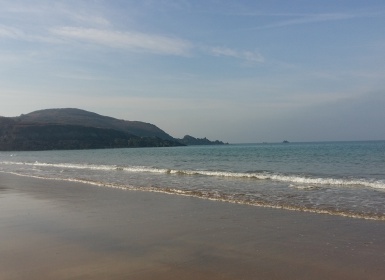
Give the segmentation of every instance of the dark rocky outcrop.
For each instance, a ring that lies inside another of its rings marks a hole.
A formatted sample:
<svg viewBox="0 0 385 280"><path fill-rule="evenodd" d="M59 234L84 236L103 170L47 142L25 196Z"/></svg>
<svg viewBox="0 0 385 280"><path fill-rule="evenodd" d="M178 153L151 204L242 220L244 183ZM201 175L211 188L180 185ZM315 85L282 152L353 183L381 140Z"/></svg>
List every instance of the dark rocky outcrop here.
<svg viewBox="0 0 385 280"><path fill-rule="evenodd" d="M185 135L182 139L176 139L183 144L188 145L224 145L225 143L219 140L211 141L205 137L206 138L196 138L189 135ZM227 142L226 144L228 144Z"/></svg>

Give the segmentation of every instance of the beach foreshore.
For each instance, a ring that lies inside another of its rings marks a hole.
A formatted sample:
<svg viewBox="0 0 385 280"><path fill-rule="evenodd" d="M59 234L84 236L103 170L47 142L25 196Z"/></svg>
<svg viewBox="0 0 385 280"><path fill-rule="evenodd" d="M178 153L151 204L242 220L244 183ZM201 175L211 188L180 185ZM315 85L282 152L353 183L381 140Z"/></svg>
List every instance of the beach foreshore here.
<svg viewBox="0 0 385 280"><path fill-rule="evenodd" d="M0 279L196 279L383 279L385 272L385 222L249 206L167 194L115 189L65 181L38 179L0 173Z"/></svg>

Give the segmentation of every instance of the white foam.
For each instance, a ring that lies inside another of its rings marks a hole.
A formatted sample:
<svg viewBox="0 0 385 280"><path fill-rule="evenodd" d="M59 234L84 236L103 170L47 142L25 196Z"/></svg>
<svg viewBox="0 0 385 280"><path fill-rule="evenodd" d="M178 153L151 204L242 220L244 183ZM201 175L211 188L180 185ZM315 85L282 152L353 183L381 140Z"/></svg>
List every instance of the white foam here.
<svg viewBox="0 0 385 280"><path fill-rule="evenodd" d="M181 170L158 168L143 166L129 166L107 165L83 164L61 163L46 163L36 162L32 163L24 162L12 162L2 161L0 164L11 165L23 165L45 167L51 167L65 169L82 169L108 171L120 171L140 173L145 172L163 174L186 175L192 176L194 175L218 177L239 178L263 180L270 180L280 182L285 182L297 185L305 185L303 186L315 185L319 186L323 185L346 186L362 186L372 188L385 190L385 180L374 180L354 178L353 179L337 178L322 178L274 173L264 172L245 173L239 172L216 171L198 170Z"/></svg>
<svg viewBox="0 0 385 280"><path fill-rule="evenodd" d="M375 215L356 213L347 212L335 210L331 210L308 208L300 206L281 205L276 203L253 200L238 199L229 194L222 194L215 192L205 191L185 190L170 188L144 187L138 187L130 185L124 185L100 182L83 179L66 178L68 179L60 178L56 178L22 174L15 172L8 172L0 171L0 172L12 174L24 177L28 177L49 180L65 181L81 183L102 187L106 187L116 189L132 191L138 191L162 193L166 194L199 198L208 200L217 201L261 207L281 209L295 211L342 216L352 218L375 220L385 221L385 215Z"/></svg>

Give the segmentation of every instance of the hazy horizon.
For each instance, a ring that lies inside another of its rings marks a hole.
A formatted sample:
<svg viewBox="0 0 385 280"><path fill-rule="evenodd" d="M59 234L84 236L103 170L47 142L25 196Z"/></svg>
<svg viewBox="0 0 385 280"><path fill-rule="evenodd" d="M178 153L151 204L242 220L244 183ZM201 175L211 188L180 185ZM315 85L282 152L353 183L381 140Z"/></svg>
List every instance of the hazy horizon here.
<svg viewBox="0 0 385 280"><path fill-rule="evenodd" d="M298 1L194 1L190 0L96 1L0 0L0 98L0 116L12 117L42 109L55 108L77 108L120 119L142 121L154 124L174 137L180 138L187 134L200 138L216 139L232 143L291 142L385 140L385 86L385 3L377 1L324 1L320 2Z"/></svg>

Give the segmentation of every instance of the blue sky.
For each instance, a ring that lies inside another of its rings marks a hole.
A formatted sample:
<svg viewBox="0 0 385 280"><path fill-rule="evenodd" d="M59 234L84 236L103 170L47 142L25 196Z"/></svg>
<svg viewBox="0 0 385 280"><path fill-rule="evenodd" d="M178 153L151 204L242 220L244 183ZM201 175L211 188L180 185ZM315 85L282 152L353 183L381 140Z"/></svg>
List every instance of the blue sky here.
<svg viewBox="0 0 385 280"><path fill-rule="evenodd" d="M385 1L328 0L320 1L174 0L86 0L53 1L49 0L0 0L0 116L14 116L45 108L75 107L126 120L138 120L153 123L175 137L181 137L187 134L232 142L305 141L385 139Z"/></svg>

